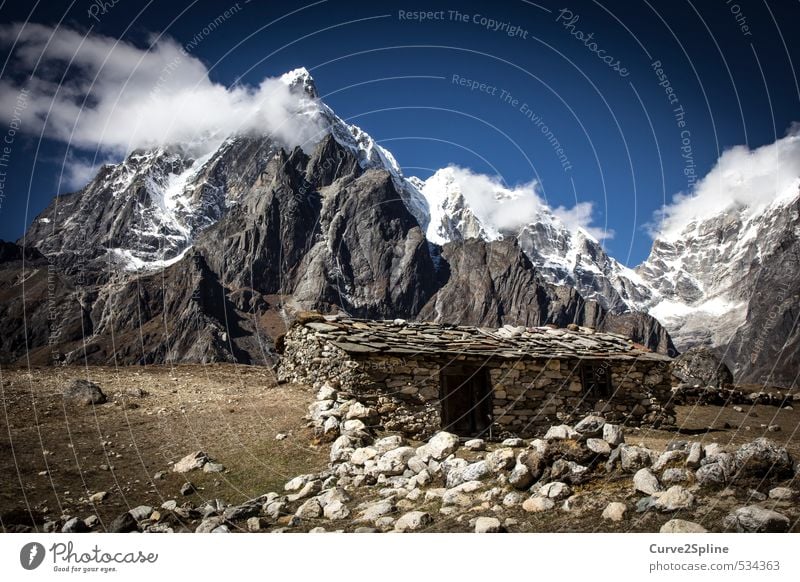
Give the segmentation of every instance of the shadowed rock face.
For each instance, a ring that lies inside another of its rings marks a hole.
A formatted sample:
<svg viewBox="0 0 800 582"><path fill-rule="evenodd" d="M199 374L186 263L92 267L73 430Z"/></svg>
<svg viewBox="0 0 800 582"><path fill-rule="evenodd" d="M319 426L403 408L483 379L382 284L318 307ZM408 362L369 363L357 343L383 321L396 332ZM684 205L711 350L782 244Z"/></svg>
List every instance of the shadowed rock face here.
<svg viewBox="0 0 800 582"><path fill-rule="evenodd" d="M672 348L666 333L652 318L638 314L610 315L594 301L585 301L575 289L544 283L514 239L491 242L471 240L438 247L430 244L403 200L391 173L377 169L363 170L355 154L328 135L312 152L284 151L267 138L232 139L196 170L182 151L134 152L122 166L104 168L85 189L54 202L34 223L24 239L42 246L42 252L9 243L0 246L0 293L4 293L1 346L6 361L29 357L40 363L47 361L135 364L201 361L274 362L271 336L280 335L295 310L344 311L361 318L407 318L490 326L576 323L623 333L662 353ZM158 179L167 184L190 182L169 213L155 211L163 201L147 183ZM136 273L130 267L147 258L168 259L165 267ZM189 237L193 246L180 257L180 246L168 247L179 235ZM120 266L119 249L135 249L126 270ZM51 318L58 320L58 334L51 332ZM152 239L140 233L161 232Z"/></svg>
<svg viewBox="0 0 800 582"><path fill-rule="evenodd" d="M671 368L672 374L678 382L693 385L700 385L701 387L712 386L720 388L733 383L733 375L727 366L712 349L697 347L688 350L676 358L672 363Z"/></svg>
<svg viewBox="0 0 800 582"><path fill-rule="evenodd" d="M441 287L418 315L418 319L458 324L497 327L507 324L533 326L552 324L562 327L573 323L622 334L658 352L673 355L675 351L668 334L656 320L646 314L636 313L614 314L607 311L594 301L586 301L573 288L546 283L536 272L531 262L514 239L489 242L476 239L445 244L442 250L439 270Z"/></svg>

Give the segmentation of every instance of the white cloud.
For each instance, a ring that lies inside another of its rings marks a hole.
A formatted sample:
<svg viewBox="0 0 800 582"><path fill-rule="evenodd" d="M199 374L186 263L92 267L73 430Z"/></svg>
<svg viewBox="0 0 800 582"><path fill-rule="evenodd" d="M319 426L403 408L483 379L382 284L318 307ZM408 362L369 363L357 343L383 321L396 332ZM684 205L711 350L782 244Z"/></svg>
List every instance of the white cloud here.
<svg viewBox="0 0 800 582"><path fill-rule="evenodd" d="M745 146L737 146L723 152L716 164L696 185L691 194L679 193L674 197L672 202L656 214L661 223L650 234L655 238L673 238L678 236L694 221L710 218L733 208L747 207L752 213L780 198L797 195L800 176L800 132L797 126L793 125L786 137L752 150Z"/></svg>
<svg viewBox="0 0 800 582"><path fill-rule="evenodd" d="M58 192L69 191L76 191L88 184L97 174L101 167L105 164L112 164L117 161L113 158L88 161L81 158L70 151L67 156L63 161L62 171L58 178L59 182L57 189Z"/></svg>
<svg viewBox="0 0 800 582"><path fill-rule="evenodd" d="M230 134L251 131L272 135L290 147L318 141L321 127L313 115L316 110L313 102L292 91L280 79L267 78L256 87L236 86L230 88L210 80L207 67L172 39L164 38L146 49L109 37L92 34L86 36L72 29L34 24L0 25L0 47L12 51L13 80L6 78L0 81L0 116L9 116L21 87L31 90L20 126L29 133L44 131L45 135L83 149L97 149L123 154L137 148L176 142L212 145ZM66 80L61 83L61 77L68 63L70 68ZM34 77L28 78L35 67Z"/></svg>
<svg viewBox="0 0 800 582"><path fill-rule="evenodd" d="M551 221L554 217L561 222L573 233L580 228L598 240L613 238L613 232L592 225L594 207L592 202L580 202L570 209L563 206L551 208L542 197L540 184L536 180L509 188L497 177L473 172L469 169L450 165L447 170L452 177L453 184L457 184L466 202L482 223L490 226L499 231L515 231L528 224L541 221Z"/></svg>

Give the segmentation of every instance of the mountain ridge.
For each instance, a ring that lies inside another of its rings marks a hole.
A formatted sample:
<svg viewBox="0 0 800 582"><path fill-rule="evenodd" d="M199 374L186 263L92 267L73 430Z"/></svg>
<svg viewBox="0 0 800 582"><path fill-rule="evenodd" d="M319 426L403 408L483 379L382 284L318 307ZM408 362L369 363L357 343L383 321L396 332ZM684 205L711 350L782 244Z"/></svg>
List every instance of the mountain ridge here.
<svg viewBox="0 0 800 582"><path fill-rule="evenodd" d="M774 273L753 262L755 256L773 256L781 238L755 252L740 240L741 265L749 258L754 275L729 284L726 292L740 300L736 303L707 294L708 285L699 285L703 265L719 261L720 253L703 255L699 251L709 240L756 229L795 232L800 221L796 215L780 220L780 208L761 227L752 225L762 214L690 225L699 235L674 242L656 239L649 259L633 270L608 255L596 235L581 227L569 226L560 214L535 199L525 199L526 191L493 184L479 192L496 206L483 206L451 167L437 171L427 180L405 176L393 156L363 130L342 120L320 99L311 75L299 68L281 78L299 98L298 113L326 130L316 143L290 147L273 137L249 134L229 136L202 154L180 145L133 151L122 163L102 167L95 178L78 192L58 197L34 221L17 245L34 246L66 277L98 288L83 292L82 304L91 304L89 329L101 330L96 321L110 321L99 300L103 286L166 272L177 281L185 279L186 264L202 261L228 305L222 313L209 313L205 326L210 329L229 314L253 322L238 331L264 345L268 334L259 326L266 313L290 309L343 309L356 316L458 319L479 325L576 323L616 329L659 351L675 353L670 334L646 310L666 320L680 349L699 344L716 346L726 358L741 357L744 341L755 341L746 326L762 317L754 306L752 277L774 278ZM228 336L226 349L204 339L212 358L251 361L262 348L240 347ZM764 363L780 346L762 339L766 352L752 363L733 365L740 378L750 379L763 372ZM692 325L708 300L717 300L718 335L707 321ZM507 228L492 224L504 207L532 219ZM169 348L157 348L155 358L199 358L195 352L170 354ZM796 310L796 296L787 292L787 318ZM137 309L155 313L149 299L139 298ZM792 339L786 368L794 362L796 339ZM488 281L474 278L480 270L490 274ZM163 317L181 317L178 307ZM473 294L466 298L457 289L467 289ZM680 321L681 308L691 314ZM779 373L782 382L796 382ZM696 337L701 330L712 334Z"/></svg>

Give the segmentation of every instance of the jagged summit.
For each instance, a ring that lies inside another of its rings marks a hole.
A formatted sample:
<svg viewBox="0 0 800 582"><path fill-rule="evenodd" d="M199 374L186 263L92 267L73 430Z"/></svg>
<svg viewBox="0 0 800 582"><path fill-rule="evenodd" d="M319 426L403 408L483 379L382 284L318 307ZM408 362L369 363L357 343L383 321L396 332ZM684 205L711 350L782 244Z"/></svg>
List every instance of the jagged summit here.
<svg viewBox="0 0 800 582"><path fill-rule="evenodd" d="M297 90L301 91L307 96L313 99L318 99L319 95L313 78L309 72L305 67L300 67L281 75L280 80L286 84L292 90Z"/></svg>

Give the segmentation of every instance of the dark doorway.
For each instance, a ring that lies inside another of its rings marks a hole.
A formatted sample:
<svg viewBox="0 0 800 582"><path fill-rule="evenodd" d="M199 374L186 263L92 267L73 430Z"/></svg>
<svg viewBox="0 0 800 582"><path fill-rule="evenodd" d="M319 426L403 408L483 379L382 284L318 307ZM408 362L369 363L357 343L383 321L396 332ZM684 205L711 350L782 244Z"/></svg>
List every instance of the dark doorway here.
<svg viewBox="0 0 800 582"><path fill-rule="evenodd" d="M591 361L581 363L581 375L582 385L588 396L603 399L607 399L611 397L613 393L611 382L610 362L606 361Z"/></svg>
<svg viewBox="0 0 800 582"><path fill-rule="evenodd" d="M492 421L491 416L492 406L488 376L486 369L477 367L451 366L441 373L441 388L442 424L443 430L462 436L481 436L488 431Z"/></svg>

